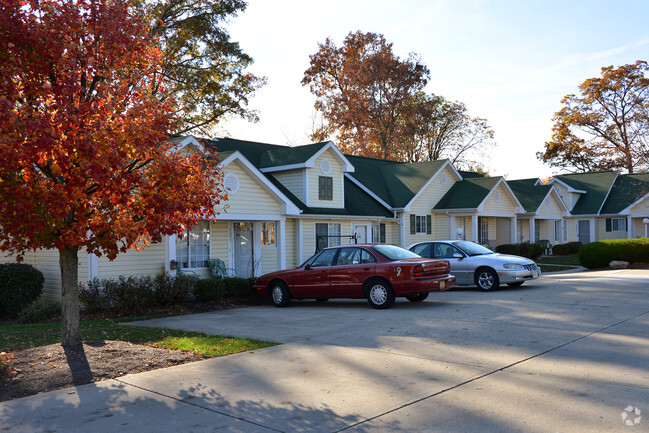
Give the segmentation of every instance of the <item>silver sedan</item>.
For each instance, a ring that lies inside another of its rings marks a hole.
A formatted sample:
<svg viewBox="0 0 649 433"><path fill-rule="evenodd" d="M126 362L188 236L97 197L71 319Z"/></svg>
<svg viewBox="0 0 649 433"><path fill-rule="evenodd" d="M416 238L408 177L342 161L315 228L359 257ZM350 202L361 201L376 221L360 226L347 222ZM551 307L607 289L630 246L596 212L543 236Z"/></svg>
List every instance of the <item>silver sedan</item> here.
<svg viewBox="0 0 649 433"><path fill-rule="evenodd" d="M484 247L469 241L460 240L430 241L418 243L410 246L409 250L423 257L430 258L442 258L449 261L451 268L451 272L456 278L456 285L475 285L483 291L495 290L502 284L507 284L512 287L521 286L525 281L535 279L540 277L541 272L535 262L523 257L496 253Z"/></svg>

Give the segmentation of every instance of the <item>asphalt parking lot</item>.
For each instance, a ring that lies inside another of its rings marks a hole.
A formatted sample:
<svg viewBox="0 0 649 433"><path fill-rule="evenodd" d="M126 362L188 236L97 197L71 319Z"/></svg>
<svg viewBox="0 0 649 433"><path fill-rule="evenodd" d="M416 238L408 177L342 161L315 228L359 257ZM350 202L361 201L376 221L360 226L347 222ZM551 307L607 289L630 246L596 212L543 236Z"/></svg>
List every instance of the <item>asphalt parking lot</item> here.
<svg viewBox="0 0 649 433"><path fill-rule="evenodd" d="M297 302L285 309L263 306L147 321L143 324L278 341L285 344L261 350L194 363L39 395L0 404L0 431L123 432L171 431L392 432L624 432L649 431L649 270L619 270L549 275L518 288L485 293L466 288L431 294L427 301L417 305L400 298L390 310L373 310L363 301Z"/></svg>

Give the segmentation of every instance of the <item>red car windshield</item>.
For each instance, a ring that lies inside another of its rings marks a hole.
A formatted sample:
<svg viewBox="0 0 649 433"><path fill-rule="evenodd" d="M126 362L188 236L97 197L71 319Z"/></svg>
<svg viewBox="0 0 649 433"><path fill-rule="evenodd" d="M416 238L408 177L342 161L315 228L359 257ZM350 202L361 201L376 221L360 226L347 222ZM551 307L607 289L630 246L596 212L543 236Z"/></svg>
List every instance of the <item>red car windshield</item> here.
<svg viewBox="0 0 649 433"><path fill-rule="evenodd" d="M422 257L412 252L396 246L390 245L374 245L372 248L390 260L398 260L412 258L420 258Z"/></svg>

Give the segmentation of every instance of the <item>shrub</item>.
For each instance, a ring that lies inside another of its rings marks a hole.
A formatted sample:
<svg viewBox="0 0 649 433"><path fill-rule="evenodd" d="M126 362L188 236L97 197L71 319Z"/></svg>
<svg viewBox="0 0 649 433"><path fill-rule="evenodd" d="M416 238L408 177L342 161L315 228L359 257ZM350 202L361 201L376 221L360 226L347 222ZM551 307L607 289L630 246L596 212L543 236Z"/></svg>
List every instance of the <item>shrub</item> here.
<svg viewBox="0 0 649 433"><path fill-rule="evenodd" d="M581 265L590 269L607 267L611 261L625 261L631 263L649 263L649 239L645 238L639 239L631 239L609 240L594 242L584 245L578 250L578 258Z"/></svg>
<svg viewBox="0 0 649 433"><path fill-rule="evenodd" d="M88 312L95 312L110 308L110 301L105 293L103 289L103 281L96 278L87 283L87 287L82 283L79 284L79 300L84 310Z"/></svg>
<svg viewBox="0 0 649 433"><path fill-rule="evenodd" d="M225 293L225 281L220 279L202 279L197 281L192 292L196 297L199 302L206 302L215 300L219 299L223 297Z"/></svg>
<svg viewBox="0 0 649 433"><path fill-rule="evenodd" d="M553 245L552 251L554 255L572 255L577 253L582 245L580 242L568 242L568 243Z"/></svg>
<svg viewBox="0 0 649 433"><path fill-rule="evenodd" d="M19 263L0 264L0 314L5 314L14 317L19 311L39 298L42 292L44 282L44 278L42 273L31 265Z"/></svg>
<svg viewBox="0 0 649 433"><path fill-rule="evenodd" d="M525 242L520 245L521 249L520 250L520 255L529 259L534 260L538 259L542 254L544 250L543 246L539 243L533 243Z"/></svg>
<svg viewBox="0 0 649 433"><path fill-rule="evenodd" d="M226 293L228 296L239 297L245 297L250 295L252 291L249 280L244 278L232 277L234 278L228 278L224 280L226 289Z"/></svg>
<svg viewBox="0 0 649 433"><path fill-rule="evenodd" d="M520 255L520 244L502 244L497 246L496 245L495 252L503 254L518 255Z"/></svg>
<svg viewBox="0 0 649 433"><path fill-rule="evenodd" d="M61 302L53 300L42 300L40 299L21 310L18 316L18 323L36 323L51 320L61 316L62 311Z"/></svg>

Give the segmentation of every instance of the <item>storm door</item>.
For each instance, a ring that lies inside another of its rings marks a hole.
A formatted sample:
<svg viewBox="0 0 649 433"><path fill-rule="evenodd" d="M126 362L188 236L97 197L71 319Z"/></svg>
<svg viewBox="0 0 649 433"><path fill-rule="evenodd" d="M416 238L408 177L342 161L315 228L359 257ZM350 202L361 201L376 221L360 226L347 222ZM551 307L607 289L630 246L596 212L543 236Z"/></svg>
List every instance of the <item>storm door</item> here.
<svg viewBox="0 0 649 433"><path fill-rule="evenodd" d="M253 270L254 272L254 250L253 227L253 223L247 222L242 222L238 223L234 223L234 266L236 277L248 278L254 275Z"/></svg>

